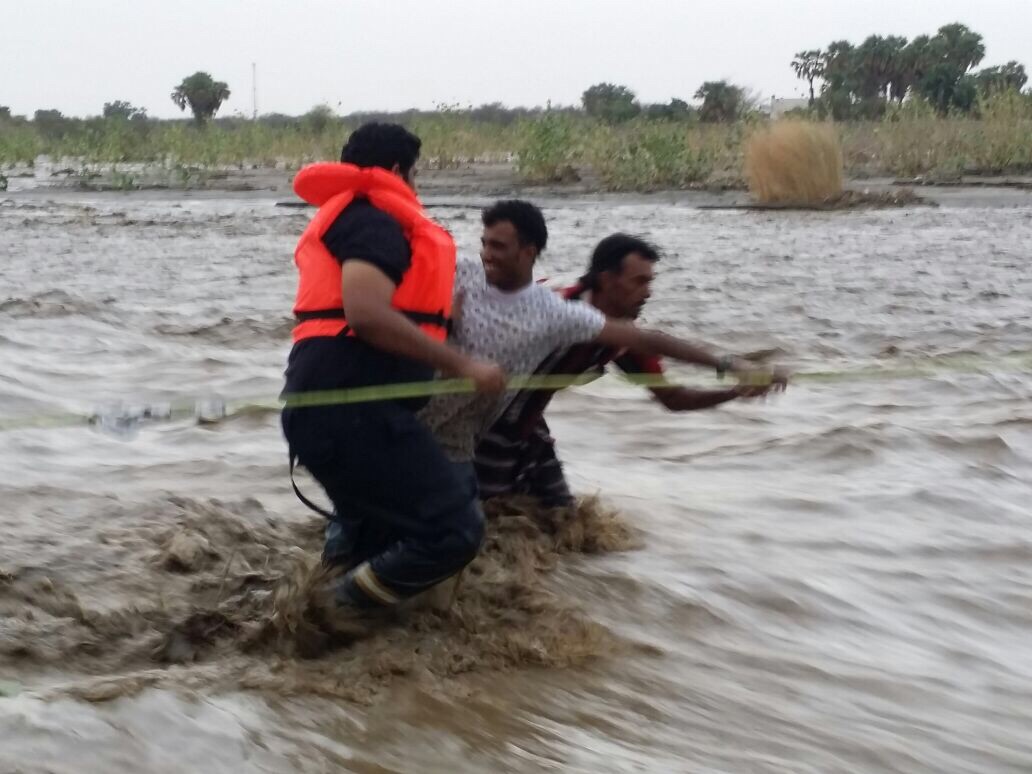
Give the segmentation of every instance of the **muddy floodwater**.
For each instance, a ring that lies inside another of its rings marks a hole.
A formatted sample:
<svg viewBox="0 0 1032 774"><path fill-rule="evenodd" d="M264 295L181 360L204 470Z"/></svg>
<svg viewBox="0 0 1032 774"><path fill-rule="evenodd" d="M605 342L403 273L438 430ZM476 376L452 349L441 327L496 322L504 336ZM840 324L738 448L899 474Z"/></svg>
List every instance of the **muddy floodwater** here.
<svg viewBox="0 0 1032 774"><path fill-rule="evenodd" d="M257 407L216 422L156 421L125 437L83 426L38 427L63 413L106 413L212 397L243 401L275 398L289 345L293 246L310 213L276 206L274 194L95 194L24 190L0 202L0 772L472 772L491 771L1026 774L1032 766L1032 196L942 194L940 208L828 213L706 211L671 196L544 198L552 236L539 273L557 284L577 277L597 239L619 229L649 236L665 250L645 322L735 351L762 352L804 373L788 393L770 401L676 416L612 376L557 398L548 414L572 485L586 499L576 517L536 514L515 503L494 514L488 545L450 599L428 600L347 647L331 648L298 610L319 546L319 521L293 498L276 411ZM479 199L429 198L470 257L479 242ZM711 375L673 366L675 377L709 385Z"/></svg>

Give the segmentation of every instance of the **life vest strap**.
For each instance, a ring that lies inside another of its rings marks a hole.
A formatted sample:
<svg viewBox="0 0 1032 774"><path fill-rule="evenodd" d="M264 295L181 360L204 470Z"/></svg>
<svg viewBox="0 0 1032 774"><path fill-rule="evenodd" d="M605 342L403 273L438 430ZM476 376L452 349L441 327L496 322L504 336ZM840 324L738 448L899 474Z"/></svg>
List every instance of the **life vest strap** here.
<svg viewBox="0 0 1032 774"><path fill-rule="evenodd" d="M451 319L442 311L434 313L406 310L398 310L414 323L437 326L449 331L451 330ZM332 308L319 310L308 310L295 312L295 317L298 322L320 319L346 319L346 314L344 308Z"/></svg>
<svg viewBox="0 0 1032 774"><path fill-rule="evenodd" d="M330 520L334 520L335 516L334 512L326 510L316 505L303 494L295 481L294 474L298 458L292 449L288 450L289 466L289 475L292 486L296 496L306 507Z"/></svg>
<svg viewBox="0 0 1032 774"><path fill-rule="evenodd" d="M295 312L295 318L298 322L302 322L319 319L345 319L346 314L344 308L340 308L332 309L301 311Z"/></svg>

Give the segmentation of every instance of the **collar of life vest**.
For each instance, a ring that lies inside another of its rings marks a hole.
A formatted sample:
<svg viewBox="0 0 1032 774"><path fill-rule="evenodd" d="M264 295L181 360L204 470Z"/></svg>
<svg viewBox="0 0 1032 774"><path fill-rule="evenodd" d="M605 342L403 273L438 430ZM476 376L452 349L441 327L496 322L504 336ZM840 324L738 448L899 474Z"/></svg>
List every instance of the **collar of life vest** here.
<svg viewBox="0 0 1032 774"><path fill-rule="evenodd" d="M339 194L346 192L352 192L357 195L365 195L375 190L386 191L409 200L418 205L418 200L414 191L401 177L387 170L377 167L361 167L348 163L321 162L306 166L298 172L293 183L294 192L302 199L312 205L320 207Z"/></svg>

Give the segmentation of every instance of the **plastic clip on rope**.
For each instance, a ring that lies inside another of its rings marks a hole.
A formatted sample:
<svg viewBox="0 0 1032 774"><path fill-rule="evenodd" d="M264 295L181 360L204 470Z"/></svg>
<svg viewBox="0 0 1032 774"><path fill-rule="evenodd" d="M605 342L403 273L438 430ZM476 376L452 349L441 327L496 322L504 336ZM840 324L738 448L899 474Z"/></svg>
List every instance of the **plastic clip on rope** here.
<svg viewBox="0 0 1032 774"><path fill-rule="evenodd" d="M119 404L98 411L88 417L87 423L102 432L129 441L137 434L144 423L152 422L194 419L200 424L210 424L228 417L228 407L226 401L216 396L193 401L190 405L165 403L129 408Z"/></svg>

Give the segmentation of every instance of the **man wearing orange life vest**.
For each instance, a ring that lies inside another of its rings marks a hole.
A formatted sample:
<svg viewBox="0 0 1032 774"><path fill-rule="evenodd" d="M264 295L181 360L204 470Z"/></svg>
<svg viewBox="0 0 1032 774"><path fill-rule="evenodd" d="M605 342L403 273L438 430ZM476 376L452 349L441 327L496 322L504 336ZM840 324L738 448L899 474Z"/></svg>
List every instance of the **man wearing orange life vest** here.
<svg viewBox="0 0 1032 774"><path fill-rule="evenodd" d="M297 322L286 374L285 395L429 380L436 371L471 379L481 392L501 392L506 378L496 365L471 359L445 344L451 309L456 256L453 238L425 215L412 183L421 141L399 125L370 123L353 132L343 149L340 163L313 164L301 170L293 182L296 194L319 208L294 251L300 279L294 309ZM400 400L284 409L282 423L291 453L319 482L334 505L328 521L324 560L347 571L334 588L337 603L361 608L393 605L454 575L475 556L484 534L473 467L451 464L427 428L414 416L424 400Z"/></svg>

